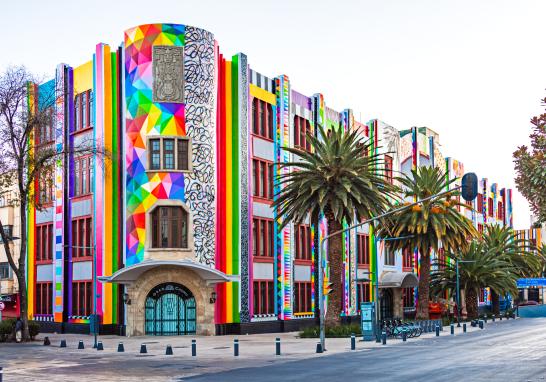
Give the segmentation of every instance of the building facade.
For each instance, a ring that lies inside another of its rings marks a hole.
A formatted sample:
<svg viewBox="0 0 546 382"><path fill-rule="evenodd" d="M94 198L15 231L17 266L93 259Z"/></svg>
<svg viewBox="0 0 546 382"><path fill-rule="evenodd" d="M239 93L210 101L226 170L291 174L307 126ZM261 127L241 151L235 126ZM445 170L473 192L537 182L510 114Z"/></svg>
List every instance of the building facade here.
<svg viewBox="0 0 546 382"><path fill-rule="evenodd" d="M30 318L56 329L88 332L91 317L98 317L102 332L142 335L238 333L291 330L315 324L318 313L318 241L326 235L326 223L279 226L280 218L271 205L278 188L272 179L286 170L274 164L293 161L285 146L311 150L305 133L316 134L316 127L358 129L374 142L374 148L391 165L385 176L394 181L397 170L406 171L413 166L431 164L445 168L449 176L462 176L462 164L440 155L437 135L429 129L412 129L410 136L374 119L366 123L356 121L351 109L331 110L322 94L303 95L292 88L288 75L268 77L255 70L243 53L224 57L212 33L195 27L175 24L149 24L127 29L119 49L98 43L89 61L79 66L58 65L54 80L32 86L29 97L40 107L40 94L54 87L64 89L53 108L54 123L34 138L35 150L48 144L69 154L56 162L53 187L46 189L36 184L43 209L30 209L28 266ZM345 234L344 317L357 316L360 302L374 298L369 277L377 258L385 317L398 315L415 304L413 292L416 254L388 254L380 244L377 257L374 236L369 226ZM500 190L483 179L481 214L466 213L479 225L486 221L509 222L510 190ZM90 149L91 154L79 155L79 146Z"/></svg>

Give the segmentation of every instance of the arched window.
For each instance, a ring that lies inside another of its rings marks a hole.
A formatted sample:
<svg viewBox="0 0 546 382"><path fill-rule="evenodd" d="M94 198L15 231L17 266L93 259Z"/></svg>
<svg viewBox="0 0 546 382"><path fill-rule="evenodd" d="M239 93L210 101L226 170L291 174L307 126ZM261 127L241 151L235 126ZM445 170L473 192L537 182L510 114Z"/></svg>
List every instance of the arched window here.
<svg viewBox="0 0 546 382"><path fill-rule="evenodd" d="M188 214L182 207L174 206L159 206L152 213L152 248L188 248Z"/></svg>

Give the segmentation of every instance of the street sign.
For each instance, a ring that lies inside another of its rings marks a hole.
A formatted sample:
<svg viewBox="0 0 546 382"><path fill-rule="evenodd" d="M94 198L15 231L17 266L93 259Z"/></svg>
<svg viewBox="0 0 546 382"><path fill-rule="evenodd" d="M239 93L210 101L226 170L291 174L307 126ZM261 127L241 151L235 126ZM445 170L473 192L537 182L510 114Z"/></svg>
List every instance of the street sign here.
<svg viewBox="0 0 546 382"><path fill-rule="evenodd" d="M546 278L520 278L522 279L517 279L517 287L520 288L535 287L542 286L546 286Z"/></svg>
<svg viewBox="0 0 546 382"><path fill-rule="evenodd" d="M5 308L5 304L4 303L0 301L0 311L3 311Z"/></svg>
<svg viewBox="0 0 546 382"><path fill-rule="evenodd" d="M370 341L374 340L376 336L375 333L375 304L372 302L361 302L361 329L364 342L365 341Z"/></svg>

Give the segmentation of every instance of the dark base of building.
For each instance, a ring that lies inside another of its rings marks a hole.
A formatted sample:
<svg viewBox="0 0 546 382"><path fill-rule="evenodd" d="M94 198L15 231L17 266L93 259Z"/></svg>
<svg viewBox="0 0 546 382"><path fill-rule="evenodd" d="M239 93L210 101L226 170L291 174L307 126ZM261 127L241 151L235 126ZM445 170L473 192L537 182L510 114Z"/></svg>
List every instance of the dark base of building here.
<svg viewBox="0 0 546 382"><path fill-rule="evenodd" d="M34 321L40 325L40 333L59 333L86 334L90 334L90 328L89 324L62 323L58 322L54 322ZM125 325L110 324L104 325L100 324L99 327L99 335L116 335L125 336Z"/></svg>

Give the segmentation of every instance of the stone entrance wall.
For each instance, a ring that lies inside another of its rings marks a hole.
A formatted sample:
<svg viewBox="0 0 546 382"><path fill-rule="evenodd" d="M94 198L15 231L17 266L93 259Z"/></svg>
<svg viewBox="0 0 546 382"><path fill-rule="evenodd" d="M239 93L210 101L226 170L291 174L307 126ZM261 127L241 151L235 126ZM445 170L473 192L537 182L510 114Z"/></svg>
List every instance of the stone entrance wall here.
<svg viewBox="0 0 546 382"><path fill-rule="evenodd" d="M194 296L196 303L196 316L197 334L202 335L212 335L215 333L214 312L215 304L211 304L209 300L212 292L214 291L214 286L207 286L205 281L197 274L191 270L180 267L172 267L163 266L152 269L146 272L132 284L128 286L127 290L131 303L127 308L127 336L138 336L145 335L145 301L150 291L156 286L163 283L177 283L183 285L190 290Z"/></svg>

